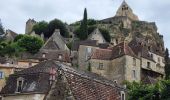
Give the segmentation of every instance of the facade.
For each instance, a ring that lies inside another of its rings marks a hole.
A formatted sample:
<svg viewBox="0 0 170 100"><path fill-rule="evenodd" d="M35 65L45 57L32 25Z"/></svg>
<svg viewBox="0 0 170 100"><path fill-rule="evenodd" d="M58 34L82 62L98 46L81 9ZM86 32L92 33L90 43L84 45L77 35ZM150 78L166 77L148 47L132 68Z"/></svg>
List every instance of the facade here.
<svg viewBox="0 0 170 100"><path fill-rule="evenodd" d="M7 41L13 41L18 34L14 32L13 31L8 29L8 31L7 29L4 37Z"/></svg>
<svg viewBox="0 0 170 100"><path fill-rule="evenodd" d="M84 40L86 41L82 41L80 42L77 50L78 50L78 58L77 56L78 62L78 67L83 70L87 70L90 63L90 60L92 55L95 51L96 49L101 48L106 48L110 45L106 43L102 44L98 43L98 41L96 40Z"/></svg>
<svg viewBox="0 0 170 100"><path fill-rule="evenodd" d="M88 73L78 70L74 69L69 66L65 65L64 63L60 63L55 61L49 60L50 61L46 61L39 63L39 64L27 69L21 71L9 76L6 86L2 89L1 93L3 100L19 100L17 99L24 100L76 100L101 100L105 99L110 100L122 100L121 98L125 99L125 96L126 90L113 82L102 77L92 73Z"/></svg>

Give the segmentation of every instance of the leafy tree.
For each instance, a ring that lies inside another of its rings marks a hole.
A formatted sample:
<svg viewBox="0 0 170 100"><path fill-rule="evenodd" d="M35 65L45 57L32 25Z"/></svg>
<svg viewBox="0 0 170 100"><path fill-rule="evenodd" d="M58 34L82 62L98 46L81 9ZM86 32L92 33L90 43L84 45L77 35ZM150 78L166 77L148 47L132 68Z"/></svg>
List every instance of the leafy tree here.
<svg viewBox="0 0 170 100"><path fill-rule="evenodd" d="M67 37L68 39L69 35L68 31L64 23L61 21L57 19L53 19L55 20L50 21L48 27L48 32L49 33L45 34L45 36L50 37L53 33L55 29L60 29L60 32L63 37Z"/></svg>
<svg viewBox="0 0 170 100"><path fill-rule="evenodd" d="M14 40L14 42L16 42L20 39L24 37L24 35L22 34L20 34L16 36Z"/></svg>
<svg viewBox="0 0 170 100"><path fill-rule="evenodd" d="M0 20L0 38L4 33L5 35L4 29Z"/></svg>
<svg viewBox="0 0 170 100"><path fill-rule="evenodd" d="M165 68L164 66L165 70L165 79L170 79L170 69L169 56L169 51L166 47L165 55L164 60L165 58Z"/></svg>
<svg viewBox="0 0 170 100"><path fill-rule="evenodd" d="M77 34L80 39L83 40L87 39L88 35L88 31L87 18L87 12L86 7L84 11L84 16L80 26L80 30L78 31L81 31Z"/></svg>
<svg viewBox="0 0 170 100"><path fill-rule="evenodd" d="M165 57L164 57L166 65L169 61L169 52L168 48L166 48L165 53Z"/></svg>
<svg viewBox="0 0 170 100"><path fill-rule="evenodd" d="M100 31L107 42L110 42L111 41L111 37L109 31L103 28L99 28Z"/></svg>
<svg viewBox="0 0 170 100"><path fill-rule="evenodd" d="M96 25L97 24L97 20L92 19L88 19L87 22L88 26Z"/></svg>
<svg viewBox="0 0 170 100"><path fill-rule="evenodd" d="M33 54L37 53L42 46L43 44L43 40L41 38L27 35L24 35L22 38L17 41L18 45L23 48L28 52Z"/></svg>
<svg viewBox="0 0 170 100"><path fill-rule="evenodd" d="M48 30L48 22L44 21L42 21L38 22L35 26L34 24L33 29L34 30L36 34L41 35L42 33L47 34Z"/></svg>

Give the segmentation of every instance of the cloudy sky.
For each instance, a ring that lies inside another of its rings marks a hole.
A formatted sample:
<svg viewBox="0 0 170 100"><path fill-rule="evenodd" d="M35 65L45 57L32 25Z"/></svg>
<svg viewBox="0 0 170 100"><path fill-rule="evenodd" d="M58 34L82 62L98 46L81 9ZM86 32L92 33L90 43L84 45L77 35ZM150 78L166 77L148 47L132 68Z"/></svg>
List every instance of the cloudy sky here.
<svg viewBox="0 0 170 100"><path fill-rule="evenodd" d="M1 0L0 7L0 18L2 22L5 29L10 29L18 33L24 33L25 31L25 23L29 18L33 18L37 21L39 21L44 20L49 21L55 18L61 19L63 21L69 23L75 22L76 21L82 19L83 11L86 6L87 9L89 18L100 19L102 19L114 16L118 8L123 0ZM170 22L169 17L170 19L170 0L126 0L133 10L135 14L139 16L140 20L150 21L152 22L156 22L156 23L158 27L158 31L163 35L164 35L165 44L170 50L170 27L169 29Z"/></svg>

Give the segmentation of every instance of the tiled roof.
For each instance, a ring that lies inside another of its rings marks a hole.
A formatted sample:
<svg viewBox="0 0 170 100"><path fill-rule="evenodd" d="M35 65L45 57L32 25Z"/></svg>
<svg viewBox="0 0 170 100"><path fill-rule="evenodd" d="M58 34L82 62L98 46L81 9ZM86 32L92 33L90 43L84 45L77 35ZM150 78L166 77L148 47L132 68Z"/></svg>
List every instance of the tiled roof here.
<svg viewBox="0 0 170 100"><path fill-rule="evenodd" d="M62 63L57 62L53 61L50 60L50 61L41 62L40 64L36 65L35 66L21 71L14 74L10 76L5 87L5 88L2 89L1 94L4 95L15 94L16 86L17 84L16 79L19 77L23 77L26 83L24 83L23 90L21 93L32 93L36 92L45 93L49 93L46 91L51 91L49 83L49 75L51 72L51 68L55 69L56 71L57 76L61 74L58 70L62 70L62 76L66 77L66 81L68 86L71 91L71 92L76 100L120 100L120 91L124 91L124 89L119 86L112 81L105 79L105 78L93 73L81 71L77 69L75 69ZM34 88L30 88L31 84L35 84L35 86ZM54 83L59 81L59 76ZM52 90L57 87L57 86L52 89Z"/></svg>
<svg viewBox="0 0 170 100"><path fill-rule="evenodd" d="M96 50L92 56L92 59L96 59L105 60L111 60L113 54L112 50L106 49L96 49Z"/></svg>
<svg viewBox="0 0 170 100"><path fill-rule="evenodd" d="M71 61L69 56L68 51L58 50L41 50L43 51L39 51L37 54L36 53L34 57L35 59L44 60L53 60L65 62L70 62ZM42 56L45 55L45 57ZM59 58L60 55L61 58Z"/></svg>
<svg viewBox="0 0 170 100"><path fill-rule="evenodd" d="M97 49L95 53L94 51L94 55L93 53L92 58L93 59L108 60L112 60L116 58L120 57L124 55L128 55L133 57L137 57L130 47L128 45L126 42L123 42L113 47L106 49Z"/></svg>
<svg viewBox="0 0 170 100"><path fill-rule="evenodd" d="M86 41L82 41L81 40L80 45L93 46L97 46L97 40L84 40Z"/></svg>

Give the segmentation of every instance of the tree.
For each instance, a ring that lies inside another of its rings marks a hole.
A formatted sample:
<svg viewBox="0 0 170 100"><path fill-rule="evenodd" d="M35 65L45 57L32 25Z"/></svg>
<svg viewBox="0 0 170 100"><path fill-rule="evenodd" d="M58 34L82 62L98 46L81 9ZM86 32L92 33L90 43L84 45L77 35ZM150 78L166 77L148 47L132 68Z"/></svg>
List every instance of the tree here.
<svg viewBox="0 0 170 100"><path fill-rule="evenodd" d="M24 35L22 34L20 34L16 36L14 40L14 42L16 42L20 39L24 37Z"/></svg>
<svg viewBox="0 0 170 100"><path fill-rule="evenodd" d="M57 19L53 19L55 20L50 21L48 27L48 32L49 33L45 34L45 36L50 37L53 33L55 29L60 29L60 32L62 36L68 38L69 36L69 34L65 24L61 21Z"/></svg>
<svg viewBox="0 0 170 100"><path fill-rule="evenodd" d="M103 28L99 28L100 31L107 42L110 42L111 41L111 37L109 31Z"/></svg>
<svg viewBox="0 0 170 100"><path fill-rule="evenodd" d="M87 11L85 7L84 12L84 16L80 26L80 32L77 34L80 39L83 40L87 39L88 35L88 31L87 18Z"/></svg>
<svg viewBox="0 0 170 100"><path fill-rule="evenodd" d="M166 48L165 53L165 58L164 56L165 62L167 65L169 61L169 52L168 48Z"/></svg>
<svg viewBox="0 0 170 100"><path fill-rule="evenodd" d="M1 19L0 22L0 37L1 37L5 34L3 26L1 22Z"/></svg>
<svg viewBox="0 0 170 100"><path fill-rule="evenodd" d="M165 58L165 68L164 66L165 70L165 79L170 79L170 70L169 57L169 51L166 47L165 55L164 60Z"/></svg>
<svg viewBox="0 0 170 100"><path fill-rule="evenodd" d="M90 71L90 73L92 69L91 68L91 63L88 63L88 66L87 71Z"/></svg>
<svg viewBox="0 0 170 100"><path fill-rule="evenodd" d="M47 34L48 30L48 22L44 21L41 21L39 22L33 26L33 30L34 30L36 34L41 35L43 32L43 34Z"/></svg>
<svg viewBox="0 0 170 100"><path fill-rule="evenodd" d="M25 34L22 38L17 41L18 45L23 48L28 52L33 54L37 53L42 46L43 44L44 43L42 39L38 37L26 35Z"/></svg>

